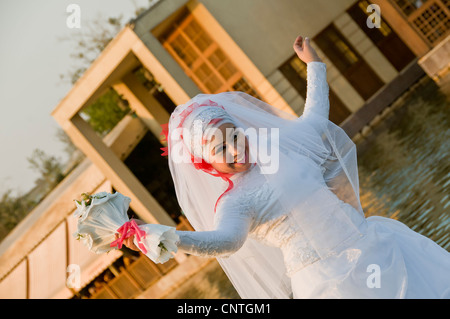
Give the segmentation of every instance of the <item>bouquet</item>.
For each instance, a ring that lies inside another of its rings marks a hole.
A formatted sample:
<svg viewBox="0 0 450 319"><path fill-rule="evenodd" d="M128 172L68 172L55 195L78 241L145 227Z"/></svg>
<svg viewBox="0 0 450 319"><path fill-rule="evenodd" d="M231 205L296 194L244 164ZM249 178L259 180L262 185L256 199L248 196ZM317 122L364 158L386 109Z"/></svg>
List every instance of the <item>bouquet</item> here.
<svg viewBox="0 0 450 319"><path fill-rule="evenodd" d="M105 192L101 192L94 195L83 193L81 201L75 200L77 208L73 216L78 218L77 225L77 230L74 234L75 237L88 247L88 249L98 254L108 252L113 249L121 249L125 239L134 236L134 244L148 257L155 263L163 263L173 257L173 253L177 252L177 247L176 243L179 238L176 232L175 228L163 225L153 224L138 225L135 221L128 218L127 212L131 199L117 192L113 194ZM119 234L119 238L115 237Z"/></svg>

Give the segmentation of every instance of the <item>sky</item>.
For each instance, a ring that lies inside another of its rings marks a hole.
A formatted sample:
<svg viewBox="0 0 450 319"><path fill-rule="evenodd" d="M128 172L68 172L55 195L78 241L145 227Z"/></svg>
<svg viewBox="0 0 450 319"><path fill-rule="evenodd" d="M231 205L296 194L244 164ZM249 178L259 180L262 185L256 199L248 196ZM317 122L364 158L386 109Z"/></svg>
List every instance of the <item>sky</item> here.
<svg viewBox="0 0 450 319"><path fill-rule="evenodd" d="M50 114L64 96L68 93L72 86L68 81L61 81L60 74L64 74L76 64L70 56L74 44L69 41L60 41L62 37L74 36L79 29L69 28L67 22L73 15L73 11L66 9L71 4L77 4L80 10L80 29L90 21L100 18L116 17L122 14L124 23L135 17L134 11L139 7L148 7L149 0L46 0L42 1L24 0L0 0L0 9L0 148L1 152L0 171L0 196L10 188L14 195L24 194L32 188L39 174L31 169L27 159L32 155L34 149L40 149L64 162L67 158L63 144L57 137L58 124Z"/></svg>

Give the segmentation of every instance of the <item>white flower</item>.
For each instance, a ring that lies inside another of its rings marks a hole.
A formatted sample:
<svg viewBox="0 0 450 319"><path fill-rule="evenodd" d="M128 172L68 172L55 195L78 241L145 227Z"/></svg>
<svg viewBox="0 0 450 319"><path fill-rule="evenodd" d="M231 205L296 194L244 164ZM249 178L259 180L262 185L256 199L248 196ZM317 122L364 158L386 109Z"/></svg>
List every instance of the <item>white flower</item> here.
<svg viewBox="0 0 450 319"><path fill-rule="evenodd" d="M89 249L91 249L93 242L92 238L89 234L79 233L78 231L73 234L73 235L76 239L77 240L79 241Z"/></svg>
<svg viewBox="0 0 450 319"><path fill-rule="evenodd" d="M113 194L102 192L94 195L83 194L83 201L75 201L77 208L73 215L78 218L77 230L73 235L78 240L88 247L88 249L96 253L103 253L111 250L111 243L113 243L118 229L129 221L127 213L131 199L117 192ZM141 243L136 241L138 236L135 236L135 243L138 247L145 246L145 255L156 263L164 263L173 258L178 249L177 244L179 238L174 227L157 224L146 224L137 226L143 230L146 234Z"/></svg>
<svg viewBox="0 0 450 319"><path fill-rule="evenodd" d="M112 194L110 194L106 192L101 192L94 195L90 196L83 194L84 196L88 198L89 202L88 204L86 200L87 199L82 199L80 203L78 200L74 200L77 208L75 211L73 215L75 218L79 218L79 222L80 222L84 221L92 207L96 205L99 205L109 200Z"/></svg>
<svg viewBox="0 0 450 319"><path fill-rule="evenodd" d="M160 250L159 262L163 263L167 262L170 258L173 258L173 253L176 253L178 248L176 244L176 243L179 239L179 237L175 232L175 228L170 228L162 234L160 238L160 243L158 246Z"/></svg>
<svg viewBox="0 0 450 319"><path fill-rule="evenodd" d="M178 248L176 244L180 237L176 233L176 228L158 224L146 224L138 226L146 232L146 236L143 242L147 249L148 250L146 255L155 263L163 263L167 262L171 258L173 258L173 254L176 253Z"/></svg>
<svg viewBox="0 0 450 319"><path fill-rule="evenodd" d="M73 215L77 218L77 230L74 235L77 239L88 247L92 252L100 254L111 250L110 244L115 240L115 235L120 227L128 220L127 212L131 199L117 192L113 194L103 192L92 195L82 194L82 201L75 201L77 209Z"/></svg>
<svg viewBox="0 0 450 319"><path fill-rule="evenodd" d="M76 200L75 199L75 203L77 208L74 213L73 216L73 217L78 218L80 218L80 221L83 221L86 217L89 211L89 206L86 205L86 201L84 200L83 200L80 202Z"/></svg>

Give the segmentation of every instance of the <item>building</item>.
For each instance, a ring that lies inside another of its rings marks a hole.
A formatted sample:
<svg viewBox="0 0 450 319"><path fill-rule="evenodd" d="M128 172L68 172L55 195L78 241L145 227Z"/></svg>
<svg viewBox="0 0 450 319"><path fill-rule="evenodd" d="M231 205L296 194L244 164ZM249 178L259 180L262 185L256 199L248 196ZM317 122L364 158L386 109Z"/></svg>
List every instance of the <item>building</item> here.
<svg viewBox="0 0 450 319"><path fill-rule="evenodd" d="M236 90L245 91L281 109L298 115L302 113L306 93L305 66L294 54L291 45L298 34L309 36L327 66L331 105L330 119L344 128L353 137L380 112L426 73L417 62L448 36L450 27L449 3L445 0L337 0L333 1L263 0L161 0L128 24L114 39L56 107L51 114L86 157L11 233L0 245L0 297L5 298L161 298L191 275L201 270L210 260L180 253L169 264L155 265L144 256L124 250L102 255L93 255L71 237L76 225L71 216L75 208L73 200L83 192L118 191L132 198L131 213L146 221L191 229L177 204L166 159L160 156L162 145L160 125L168 122L169 115L176 105L184 103L197 94ZM79 113L111 88L120 95L134 112L123 118L107 136L99 137ZM379 5L381 16L375 17L371 4ZM368 20L379 24L373 28L368 28Z"/></svg>

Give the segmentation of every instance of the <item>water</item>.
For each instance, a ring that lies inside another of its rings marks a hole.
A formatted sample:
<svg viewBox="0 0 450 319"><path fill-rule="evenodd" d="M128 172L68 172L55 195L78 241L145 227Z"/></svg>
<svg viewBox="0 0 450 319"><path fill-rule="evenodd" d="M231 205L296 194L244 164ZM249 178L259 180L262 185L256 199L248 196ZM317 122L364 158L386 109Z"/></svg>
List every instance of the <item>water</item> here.
<svg viewBox="0 0 450 319"><path fill-rule="evenodd" d="M405 98L397 102L396 109L376 127L367 139L357 144L361 202L366 216L379 215L394 218L402 222L415 231L433 240L446 249L450 251L450 105L449 96L445 95L431 80L424 80Z"/></svg>
<svg viewBox="0 0 450 319"><path fill-rule="evenodd" d="M376 215L397 219L415 231L430 238L450 252L450 105L449 96L445 94L428 78L424 78L416 87L393 104L391 113L372 129L370 134L357 142L361 203L366 216ZM167 296L167 298L186 298L190 299L205 298L240 298L215 260L201 272L194 276L176 291Z"/></svg>

